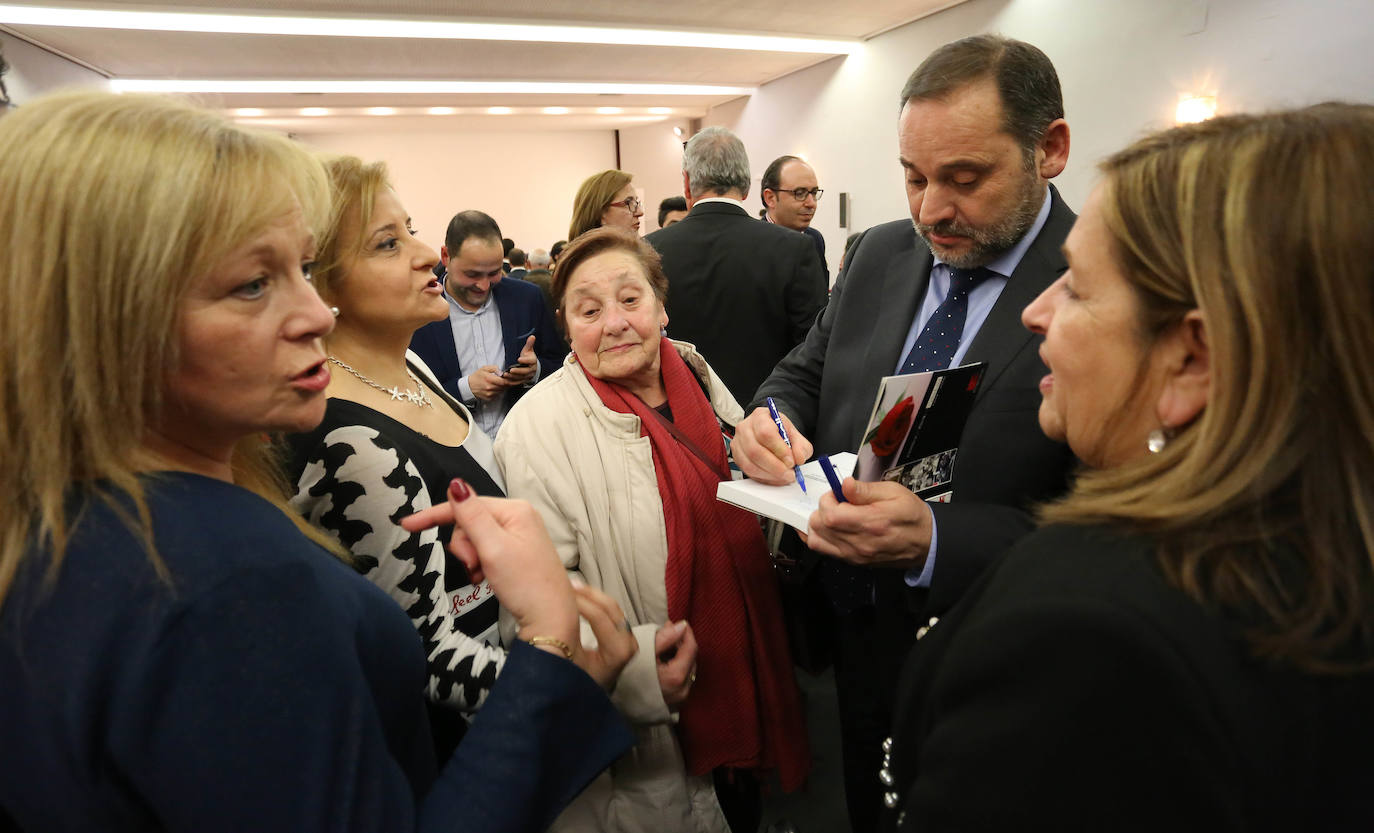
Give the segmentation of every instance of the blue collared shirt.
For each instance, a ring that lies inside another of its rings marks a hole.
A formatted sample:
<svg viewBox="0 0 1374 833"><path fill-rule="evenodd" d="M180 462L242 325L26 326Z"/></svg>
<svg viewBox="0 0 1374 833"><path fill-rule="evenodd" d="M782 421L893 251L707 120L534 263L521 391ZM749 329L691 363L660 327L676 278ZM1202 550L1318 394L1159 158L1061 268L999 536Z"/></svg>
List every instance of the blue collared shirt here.
<svg viewBox="0 0 1374 833"><path fill-rule="evenodd" d="M950 367L959 366L980 329L1021 260L1046 223L1050 212L1052 200L1046 187L1044 200L1035 221L1015 246L984 267L992 273L970 292L968 310L961 341L951 361ZM921 306L912 323L893 373L897 374L925 324L948 294L951 279L950 267L935 256L931 271L930 280ZM918 571L913 568L905 573L906 584L915 587L929 587L937 555L938 531L932 518L931 542L923 568Z"/></svg>
<svg viewBox="0 0 1374 833"><path fill-rule="evenodd" d="M504 397L484 402L472 394L467 375L481 367L491 365L502 369L506 354L501 319L494 295L489 295L485 303L476 311L467 310L446 293L444 297L449 301L449 318L459 364L466 374L458 382L461 399L469 408L477 425L490 437L494 438L505 416Z"/></svg>

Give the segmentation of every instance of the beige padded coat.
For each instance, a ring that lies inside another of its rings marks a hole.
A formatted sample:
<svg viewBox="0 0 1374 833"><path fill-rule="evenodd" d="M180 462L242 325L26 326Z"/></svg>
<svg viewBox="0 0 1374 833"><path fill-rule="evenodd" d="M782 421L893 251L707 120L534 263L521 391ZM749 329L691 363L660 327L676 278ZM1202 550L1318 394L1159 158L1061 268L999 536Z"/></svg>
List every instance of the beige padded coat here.
<svg viewBox="0 0 1374 833"><path fill-rule="evenodd" d="M640 436L640 418L606 409L571 354L560 369L532 388L511 410L497 437L494 449L511 497L529 501L539 511L566 569L614 598L625 612L640 648L620 677L612 699L637 732L637 745L595 782L554 824L553 831L612 831L622 833L729 833L709 777L687 776L673 725L676 717L665 704L658 684L654 634L668 619L665 579L667 548L665 521L648 438ZM737 424L744 414L725 386L690 344L671 342L704 384L716 413L726 424Z"/></svg>

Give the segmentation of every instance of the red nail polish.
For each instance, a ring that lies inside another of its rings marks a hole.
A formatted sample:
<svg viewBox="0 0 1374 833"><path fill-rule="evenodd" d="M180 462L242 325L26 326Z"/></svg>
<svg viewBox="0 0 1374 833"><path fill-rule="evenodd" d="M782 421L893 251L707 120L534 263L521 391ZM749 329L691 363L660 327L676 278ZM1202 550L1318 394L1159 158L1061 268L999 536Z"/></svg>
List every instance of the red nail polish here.
<svg viewBox="0 0 1374 833"><path fill-rule="evenodd" d="M460 502L464 501L472 496L471 490L464 480L460 478L455 478L450 482L449 493L453 500Z"/></svg>

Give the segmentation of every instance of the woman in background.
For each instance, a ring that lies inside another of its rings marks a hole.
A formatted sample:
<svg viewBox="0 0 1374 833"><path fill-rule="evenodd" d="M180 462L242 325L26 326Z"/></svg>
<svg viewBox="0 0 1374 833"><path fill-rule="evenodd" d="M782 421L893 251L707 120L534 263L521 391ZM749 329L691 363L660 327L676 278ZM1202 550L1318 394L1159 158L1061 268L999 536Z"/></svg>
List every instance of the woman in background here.
<svg viewBox="0 0 1374 833"><path fill-rule="evenodd" d="M334 320L309 283L315 234L328 218L328 183L320 164L287 138L244 130L217 116L168 99L86 92L37 99L0 122L0 425L9 444L0 463L0 715L0 822L27 831L265 831L538 830L629 742L605 693L635 648L612 601L575 594L529 507L471 496L470 486L455 480L450 508L466 529L457 550L504 600L529 644L517 645L457 756L438 769L423 705L426 668L414 628L393 602L325 548L335 546L288 509L264 434L308 430L322 418L330 372L321 343ZM578 613L588 618L600 648L588 652L578 642Z"/></svg>
<svg viewBox="0 0 1374 833"><path fill-rule="evenodd" d="M592 229L606 226L620 228L638 234L642 213L642 205L631 187L632 175L619 170L607 170L589 177L581 184L575 197L573 215L568 234L569 241Z"/></svg>
<svg viewBox="0 0 1374 833"><path fill-rule="evenodd" d="M639 659L628 668L613 696L636 729L637 747L592 789L610 789L605 829L619 831L687 831L752 830L759 826L758 775L776 772L785 790L797 789L810 765L805 730L782 622L776 581L756 516L715 500L716 484L729 477L721 425L735 425L743 413L720 379L690 346L663 338L667 281L657 254L648 244L623 229L602 228L578 237L566 249L553 282L559 317L573 349L563 366L516 404L495 446L512 494L535 504L568 570L617 599L640 644Z"/></svg>
<svg viewBox="0 0 1374 833"><path fill-rule="evenodd" d="M333 221L320 238L313 280L323 300L337 312L334 329L325 340L332 369L323 421L310 432L290 436L290 475L296 486L292 506L350 551L360 572L390 595L406 611L423 639L429 667L428 699L443 707L430 710L439 756L450 754L464 731L459 712L470 714L480 707L506 658L497 633L498 605L487 583L473 583L458 560L444 552L450 529L404 530L394 520L445 502L449 480L461 476L479 495L504 496L490 441L463 405L446 394L420 359L406 350L416 328L449 316L442 285L432 272L439 255L415 237L409 216L387 181L386 165L344 156L326 161L332 187Z"/></svg>
<svg viewBox="0 0 1374 833"><path fill-rule="evenodd" d="M1225 117L1148 137L1111 157L1065 245L1070 269L1023 312L1025 325L1044 336L1041 428L1066 443L1088 467L1066 497L1043 511L1049 525L1016 544L954 611L923 629L905 669L884 770L886 830L1345 831L1374 829L1374 440L1374 236L1374 107L1333 104L1269 115ZM823 529L840 506L825 498L818 518Z"/></svg>

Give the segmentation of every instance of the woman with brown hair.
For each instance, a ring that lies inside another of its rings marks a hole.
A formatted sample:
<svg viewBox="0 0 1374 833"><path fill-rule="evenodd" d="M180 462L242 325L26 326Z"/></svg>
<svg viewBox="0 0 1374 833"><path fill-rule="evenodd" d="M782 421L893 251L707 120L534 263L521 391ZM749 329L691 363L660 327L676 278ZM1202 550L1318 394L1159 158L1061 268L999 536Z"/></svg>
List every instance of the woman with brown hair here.
<svg viewBox="0 0 1374 833"><path fill-rule="evenodd" d="M633 175L619 170L606 170L590 177L581 184L575 197L573 214L568 236L569 241L592 229L605 226L617 227L638 234L643 207L631 186Z"/></svg>
<svg viewBox="0 0 1374 833"><path fill-rule="evenodd" d="M642 649L617 686L613 697L636 730L636 748L592 788L606 795L604 830L698 832L758 828L758 777L776 772L785 790L797 789L810 766L804 725L783 628L777 587L757 518L715 499L716 484L729 477L722 427L735 425L743 413L718 376L691 346L664 338L667 279L653 247L622 229L602 228L575 239L564 253L553 282L558 314L573 349L563 366L513 407L495 447L512 495L529 501L538 509L568 570L618 600Z"/></svg>
<svg viewBox="0 0 1374 833"><path fill-rule="evenodd" d="M1374 351L1374 236L1374 107L1332 104L1266 115L1225 117L1149 137L1110 157L1065 246L1071 269L1024 311L1023 322L1043 338L1040 425L1048 436L1066 441L1087 467L1066 497L1042 511L1047 526L1015 545L952 613L923 627L906 667L883 772L887 830L1344 831L1374 828L1374 527L1374 387L1367 364Z"/></svg>

